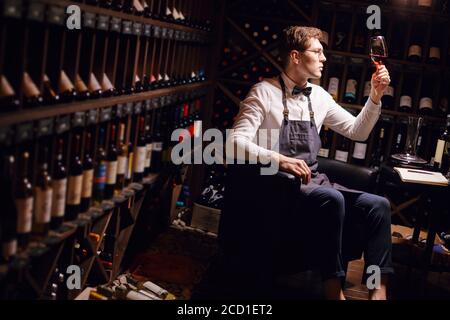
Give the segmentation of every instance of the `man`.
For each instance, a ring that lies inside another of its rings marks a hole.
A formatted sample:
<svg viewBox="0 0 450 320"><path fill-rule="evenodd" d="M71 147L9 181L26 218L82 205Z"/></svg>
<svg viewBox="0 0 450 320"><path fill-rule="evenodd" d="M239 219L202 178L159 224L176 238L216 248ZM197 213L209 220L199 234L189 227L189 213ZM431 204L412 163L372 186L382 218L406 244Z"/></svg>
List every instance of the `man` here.
<svg viewBox="0 0 450 320"><path fill-rule="evenodd" d="M297 212L302 225L310 226L312 230L322 228L319 264L324 281L325 296L330 299L344 299L341 284L345 274L345 252L348 248L345 242L348 221L356 218L364 223L364 255L366 266L374 265L379 267L381 272L381 285L377 288L369 290L369 299L386 299L387 274L393 273L391 258L390 206L386 199L375 195L349 189L329 182L326 176L317 172L317 154L320 148L319 130L324 125L353 140L362 141L366 140L377 121L381 110L380 100L390 81L388 70L380 65L372 76L370 98L357 117L353 116L334 101L330 95L322 87L309 83L307 79L320 79L326 58L320 41L321 30L309 27L293 26L284 30L283 35L281 53L284 64L284 69L280 76L265 80L253 86L243 103L227 141L240 152L253 156L261 162L276 161L280 170L295 176L303 182L298 196L302 207ZM254 143L255 137L260 129L279 129L279 152L265 148Z"/></svg>

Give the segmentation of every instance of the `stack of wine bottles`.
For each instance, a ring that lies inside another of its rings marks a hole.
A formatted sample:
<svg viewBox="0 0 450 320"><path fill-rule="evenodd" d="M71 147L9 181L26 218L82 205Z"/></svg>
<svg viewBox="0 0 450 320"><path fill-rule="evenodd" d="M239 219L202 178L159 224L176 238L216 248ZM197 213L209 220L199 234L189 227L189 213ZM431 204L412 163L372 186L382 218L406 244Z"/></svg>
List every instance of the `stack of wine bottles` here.
<svg viewBox="0 0 450 320"><path fill-rule="evenodd" d="M182 1L178 0L156 1L137 0L131 1L103 1L87 0L81 5L82 13L80 29L71 28L66 9L54 1L6 0L0 6L2 40L0 44L0 112L82 100L130 94L204 81L206 77L206 68L209 40L210 21L200 21L203 16L211 17L212 7L208 1L200 0ZM126 15L117 13L116 10L125 11ZM93 8L94 4L103 8Z"/></svg>
<svg viewBox="0 0 450 320"><path fill-rule="evenodd" d="M111 199L132 182L140 182L151 173L158 173L174 166L171 160L171 149L179 140L172 141L172 131L179 128L187 128L190 134L194 134L194 125L200 118L207 89L200 89L196 91L188 91L134 103L119 104L109 108L96 109L19 125L15 127L2 127L0 131L0 154L2 173L0 179L1 195L4 208L0 216L2 252L2 260L7 261L13 258L16 253L25 252L31 240L42 240L47 236L49 229L60 230L63 222L76 220L80 213L84 213L92 206L100 206L103 200Z"/></svg>

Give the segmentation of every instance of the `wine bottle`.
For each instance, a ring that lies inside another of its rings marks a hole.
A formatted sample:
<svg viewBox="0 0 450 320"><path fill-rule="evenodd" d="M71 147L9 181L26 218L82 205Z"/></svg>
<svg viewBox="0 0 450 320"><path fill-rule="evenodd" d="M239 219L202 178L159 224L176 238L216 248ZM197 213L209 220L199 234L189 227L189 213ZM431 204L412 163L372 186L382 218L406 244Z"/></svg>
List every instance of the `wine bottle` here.
<svg viewBox="0 0 450 320"><path fill-rule="evenodd" d="M431 9L432 4L432 0L418 0L418 6L422 9L428 10Z"/></svg>
<svg viewBox="0 0 450 320"><path fill-rule="evenodd" d="M398 125L397 130L395 137L395 142L392 148L392 150L391 154L394 154L403 152L404 145L406 140L405 124L402 123Z"/></svg>
<svg viewBox="0 0 450 320"><path fill-rule="evenodd" d="M140 0L133 0L134 13L135 15L140 16L144 15L144 8L141 3Z"/></svg>
<svg viewBox="0 0 450 320"><path fill-rule="evenodd" d="M145 125L145 121L144 117L139 117L139 133L135 150L133 170L133 182L139 182L143 179L144 173L145 164L146 150L146 144Z"/></svg>
<svg viewBox="0 0 450 320"><path fill-rule="evenodd" d="M80 211L81 195L82 191L83 175L83 166L81 160L81 137L78 133L74 137L72 152L71 156L73 157L70 165L68 181L67 199L66 206L65 220L69 221L76 220Z"/></svg>
<svg viewBox="0 0 450 320"><path fill-rule="evenodd" d="M13 191L13 175L15 160L14 156L11 154L7 154L3 156L2 175L0 178L0 200L3 206L2 215L0 215L0 230L1 250L0 263L6 263L13 259L17 252L17 211Z"/></svg>
<svg viewBox="0 0 450 320"><path fill-rule="evenodd" d="M98 81L93 72L91 72L89 76L89 81L88 86L90 93L90 97L93 98L100 98L102 95L102 89Z"/></svg>
<svg viewBox="0 0 450 320"><path fill-rule="evenodd" d="M104 97L108 97L112 96L117 95L117 91L114 87L105 72L103 74L101 82L101 86L102 96Z"/></svg>
<svg viewBox="0 0 450 320"><path fill-rule="evenodd" d="M44 100L38 88L31 78L29 74L26 72L24 72L22 80L22 89L24 96L24 105L27 107L34 107L39 106L43 104Z"/></svg>
<svg viewBox="0 0 450 320"><path fill-rule="evenodd" d="M357 89L358 86L356 69L355 68L351 66L349 69L347 80L346 87L343 100L344 102L353 104L356 103L356 99Z"/></svg>
<svg viewBox="0 0 450 320"><path fill-rule="evenodd" d="M329 79L328 92L332 97L336 102L338 99L339 81L339 76L338 78L337 74L333 73L333 74Z"/></svg>
<svg viewBox="0 0 450 320"><path fill-rule="evenodd" d="M364 54L366 49L366 42L365 25L366 21L364 19L358 18L357 24L357 28L354 29L354 34L352 47L352 51L359 54Z"/></svg>
<svg viewBox="0 0 450 320"><path fill-rule="evenodd" d="M58 84L60 95L61 102L69 102L77 98L77 93L74 86L68 77L64 70L61 70Z"/></svg>
<svg viewBox="0 0 450 320"><path fill-rule="evenodd" d="M145 132L146 130L146 138L145 136L146 144L146 152L144 170L144 176L147 176L150 172L151 162L152 146L153 148L151 131L150 125L146 125Z"/></svg>
<svg viewBox="0 0 450 320"><path fill-rule="evenodd" d="M84 148L85 150L83 162L83 168L82 189L80 207L80 212L87 212L91 204L93 186L94 170L94 166L92 156L93 152L92 151L92 133L87 131L85 139L85 144Z"/></svg>
<svg viewBox="0 0 450 320"><path fill-rule="evenodd" d="M446 127L444 131L440 136L437 141L434 159L434 163L433 165L435 170L442 172L445 176L448 172L449 168L450 136L450 114L448 114L446 122Z"/></svg>
<svg viewBox="0 0 450 320"><path fill-rule="evenodd" d="M115 193L119 195L125 186L125 177L127 173L128 165L128 146L125 142L125 124L120 122L119 129L119 146L117 158L117 178L115 190Z"/></svg>
<svg viewBox="0 0 450 320"><path fill-rule="evenodd" d="M147 0L142 0L142 4L144 11L144 16L148 18L152 18L153 14L150 6L148 5Z"/></svg>
<svg viewBox="0 0 450 320"><path fill-rule="evenodd" d="M368 80L367 78L364 84L364 86L363 95L362 103L364 106L369 99L371 90L371 79L369 78Z"/></svg>
<svg viewBox="0 0 450 320"><path fill-rule="evenodd" d="M435 29L433 33L432 31L428 56L427 61L428 63L438 65L441 61L440 40L441 35L438 30Z"/></svg>
<svg viewBox="0 0 450 320"><path fill-rule="evenodd" d="M324 125L324 129L320 136L321 136L321 147L318 153L318 156L326 158L328 159L331 146L331 135L328 127Z"/></svg>
<svg viewBox="0 0 450 320"><path fill-rule="evenodd" d="M391 76L391 81L389 85L387 86L381 99L382 107L384 109L390 109L390 110L394 109L394 105L395 101L394 97L395 93L394 85L395 83L395 78L393 74Z"/></svg>
<svg viewBox="0 0 450 320"><path fill-rule="evenodd" d="M338 137L338 141L335 154L335 160L341 161L344 162L348 162L348 158L349 152L350 142L347 138L340 135Z"/></svg>
<svg viewBox="0 0 450 320"><path fill-rule="evenodd" d="M34 211L35 218L33 234L34 233L39 237L46 237L49 230L51 217L52 202L53 194L52 181L48 171L48 147L43 145L43 150L40 156L40 169L36 180L35 191L35 197L34 202L35 206Z"/></svg>
<svg viewBox="0 0 450 320"><path fill-rule="evenodd" d="M411 113L412 111L412 99L414 91L414 82L413 75L409 75L405 74L402 90L403 91L401 96L400 99L399 111L404 112Z"/></svg>
<svg viewBox="0 0 450 320"><path fill-rule="evenodd" d="M367 146L367 143L365 142L355 142L354 144L354 148L352 156L352 163L355 163L353 164L364 166L365 162Z"/></svg>
<svg viewBox="0 0 450 320"><path fill-rule="evenodd" d="M160 171L161 169L162 163L162 159L163 141L161 133L161 111L159 108L156 112L156 127L155 125L156 130L155 135L153 141L152 151L151 164L151 171L152 173L156 173Z"/></svg>
<svg viewBox="0 0 450 320"><path fill-rule="evenodd" d="M80 76L80 75L77 74L75 80L75 87L77 94L76 93L76 98L79 100L83 100L88 99L91 97L91 93L90 93L88 88Z"/></svg>
<svg viewBox="0 0 450 320"><path fill-rule="evenodd" d="M64 141L62 138L58 138L57 147L56 163L54 167L52 178L52 185L53 193L51 219L51 229L56 230L60 228L64 219L65 207L66 202L67 180L67 173L66 169L64 165L63 155L64 149Z"/></svg>
<svg viewBox="0 0 450 320"><path fill-rule="evenodd" d="M98 147L96 155L94 174L93 197L93 202L95 206L99 206L104 198L104 194L106 182L106 172L107 168L106 153L104 148L105 140L105 130L103 127L99 129Z"/></svg>
<svg viewBox="0 0 450 320"><path fill-rule="evenodd" d="M346 51L347 49L348 35L348 22L347 17L343 14L338 14L336 20L336 28L333 46L334 51L335 50L342 51Z"/></svg>
<svg viewBox="0 0 450 320"><path fill-rule="evenodd" d="M415 24L412 31L411 42L411 43L408 50L408 60L415 62L420 62L422 59L422 52L424 35L423 34L423 30L425 30L424 26L421 24Z"/></svg>
<svg viewBox="0 0 450 320"><path fill-rule="evenodd" d="M377 168L379 168L381 163L384 161L384 156L385 132L385 128L381 126L379 133L378 138L375 143L376 143L376 147L372 149L374 150L371 157L370 167Z"/></svg>
<svg viewBox="0 0 450 320"><path fill-rule="evenodd" d="M111 6L113 10L118 11L122 11L123 9L123 0L112 0L112 2Z"/></svg>
<svg viewBox="0 0 450 320"><path fill-rule="evenodd" d="M419 114L422 115L428 115L428 116L432 115L433 111L432 87L431 78L427 77L424 77L422 83L421 98L419 102Z"/></svg>
<svg viewBox="0 0 450 320"><path fill-rule="evenodd" d="M123 0L122 11L129 14L133 14L134 12L134 0Z"/></svg>
<svg viewBox="0 0 450 320"><path fill-rule="evenodd" d="M43 95L43 99L45 104L56 104L60 102L60 97L53 88L50 82L50 80L46 74L44 74L43 79L43 84L44 88Z"/></svg>
<svg viewBox="0 0 450 320"><path fill-rule="evenodd" d="M15 188L15 202L17 210L17 234L19 250L24 251L28 245L30 234L32 228L33 212L33 191L31 183L29 180L28 175L29 160L30 156L29 152L26 151L22 153L21 160L20 171L18 172L18 176Z"/></svg>
<svg viewBox="0 0 450 320"><path fill-rule="evenodd" d="M17 110L17 109L20 105L20 101L11 85L7 79L4 75L0 75L0 112Z"/></svg>
<svg viewBox="0 0 450 320"><path fill-rule="evenodd" d="M105 199L111 199L114 194L114 190L116 186L118 166L118 153L116 145L117 145L116 130L116 125L111 123L110 132L110 144L108 149L106 165L107 166L106 173Z"/></svg>

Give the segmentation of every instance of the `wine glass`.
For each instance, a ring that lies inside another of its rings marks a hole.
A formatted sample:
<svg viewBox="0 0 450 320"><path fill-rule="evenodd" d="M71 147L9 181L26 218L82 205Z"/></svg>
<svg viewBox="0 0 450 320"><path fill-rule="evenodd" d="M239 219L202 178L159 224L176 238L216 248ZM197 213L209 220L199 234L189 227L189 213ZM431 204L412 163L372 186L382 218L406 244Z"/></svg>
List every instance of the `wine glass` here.
<svg viewBox="0 0 450 320"><path fill-rule="evenodd" d="M370 38L370 56L373 62L376 66L377 67L384 64L386 59L388 55L388 52L386 42L384 36L383 36L377 35L379 36L374 36Z"/></svg>

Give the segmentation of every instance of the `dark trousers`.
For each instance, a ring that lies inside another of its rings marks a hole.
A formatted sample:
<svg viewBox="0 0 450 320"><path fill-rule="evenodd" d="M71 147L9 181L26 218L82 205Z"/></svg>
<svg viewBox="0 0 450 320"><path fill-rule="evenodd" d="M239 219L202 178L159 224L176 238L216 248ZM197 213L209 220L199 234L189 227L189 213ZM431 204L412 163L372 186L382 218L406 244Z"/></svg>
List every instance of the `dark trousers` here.
<svg viewBox="0 0 450 320"><path fill-rule="evenodd" d="M364 255L365 266L363 280L363 284L368 277L367 267L374 265L379 267L382 275L393 273L392 261L391 230L391 216L390 205L387 199L370 193L353 193L345 191L339 191L330 187L322 186L314 190L310 194L299 196L297 208L293 210L286 226L286 235L283 248L288 248L292 258L294 243L302 260L307 259L310 268L318 268L321 272L324 280L339 277L345 277L347 263Z"/></svg>

